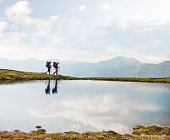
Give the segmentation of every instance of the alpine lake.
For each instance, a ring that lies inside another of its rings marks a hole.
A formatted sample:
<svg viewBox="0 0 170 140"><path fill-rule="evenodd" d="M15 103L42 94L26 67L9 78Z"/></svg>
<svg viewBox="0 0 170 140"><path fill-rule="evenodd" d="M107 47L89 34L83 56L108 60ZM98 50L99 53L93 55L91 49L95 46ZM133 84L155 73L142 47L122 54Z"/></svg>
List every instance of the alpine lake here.
<svg viewBox="0 0 170 140"><path fill-rule="evenodd" d="M55 132L59 132L74 131L78 132L110 130L123 134L132 132L133 126L140 124L154 124L170 126L170 84L160 83L124 82L106 81L75 80L41 80L39 81L33 81L8 84L1 84L0 87L0 131L5 131L3 130L12 131L18 129L22 131L28 132L35 130L35 126L39 125L46 129L48 133Z"/></svg>

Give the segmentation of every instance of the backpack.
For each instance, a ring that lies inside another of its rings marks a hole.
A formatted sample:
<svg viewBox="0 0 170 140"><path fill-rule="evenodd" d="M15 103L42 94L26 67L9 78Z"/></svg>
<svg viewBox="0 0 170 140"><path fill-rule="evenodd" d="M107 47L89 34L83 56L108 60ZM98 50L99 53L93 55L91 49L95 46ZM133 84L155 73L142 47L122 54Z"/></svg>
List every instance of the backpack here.
<svg viewBox="0 0 170 140"><path fill-rule="evenodd" d="M46 67L48 67L50 63L48 60L46 63Z"/></svg>
<svg viewBox="0 0 170 140"><path fill-rule="evenodd" d="M59 67L58 68L59 63L59 62L57 62L56 66L58 69Z"/></svg>
<svg viewBox="0 0 170 140"><path fill-rule="evenodd" d="M56 63L56 62L53 62L53 66L55 69Z"/></svg>

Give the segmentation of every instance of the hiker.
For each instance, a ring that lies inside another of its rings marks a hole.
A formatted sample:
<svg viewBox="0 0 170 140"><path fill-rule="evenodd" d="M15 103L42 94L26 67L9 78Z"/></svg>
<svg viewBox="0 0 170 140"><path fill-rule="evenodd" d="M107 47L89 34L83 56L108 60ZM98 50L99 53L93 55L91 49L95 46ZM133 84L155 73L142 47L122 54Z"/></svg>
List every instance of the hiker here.
<svg viewBox="0 0 170 140"><path fill-rule="evenodd" d="M53 67L55 68L55 72L53 74L59 75L58 74L58 70L59 66L58 68L59 62L53 62Z"/></svg>
<svg viewBox="0 0 170 140"><path fill-rule="evenodd" d="M48 61L46 62L46 66L48 69L49 70L45 73L48 73L48 71L50 75L51 64L51 60L50 62Z"/></svg>
<svg viewBox="0 0 170 140"><path fill-rule="evenodd" d="M47 88L45 89L45 93L48 94L50 94L50 79L48 82Z"/></svg>
<svg viewBox="0 0 170 140"><path fill-rule="evenodd" d="M58 81L56 79L55 86L52 90L52 93L55 94L56 93L57 95L58 91L57 90L58 86L57 88L57 83Z"/></svg>

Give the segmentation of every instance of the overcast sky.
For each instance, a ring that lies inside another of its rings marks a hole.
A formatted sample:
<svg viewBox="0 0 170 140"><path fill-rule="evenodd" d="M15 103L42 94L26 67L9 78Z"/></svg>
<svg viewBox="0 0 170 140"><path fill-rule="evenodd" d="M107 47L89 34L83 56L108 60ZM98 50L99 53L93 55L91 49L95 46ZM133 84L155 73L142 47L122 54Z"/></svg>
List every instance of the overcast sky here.
<svg viewBox="0 0 170 140"><path fill-rule="evenodd" d="M23 1L13 0L0 0L0 57L15 59L26 59L30 58L43 59L76 60L94 62L119 56L133 57L144 62L150 62L157 63L166 60L170 60L170 15L169 17L170 9L170 0L27 0Z"/></svg>

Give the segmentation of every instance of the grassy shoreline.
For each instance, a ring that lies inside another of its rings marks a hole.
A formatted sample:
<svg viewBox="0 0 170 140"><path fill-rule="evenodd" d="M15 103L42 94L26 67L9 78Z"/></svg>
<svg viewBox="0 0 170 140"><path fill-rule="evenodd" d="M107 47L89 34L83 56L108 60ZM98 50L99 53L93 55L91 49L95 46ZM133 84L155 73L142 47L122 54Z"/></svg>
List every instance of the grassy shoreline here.
<svg viewBox="0 0 170 140"><path fill-rule="evenodd" d="M166 140L170 139L170 127L161 126L155 125L146 126L142 125L138 125L133 127L133 132L130 134L126 134L122 135L111 130L110 131L94 132L88 132L80 133L72 131L60 133L46 133L46 131L47 130L43 129L34 130L30 132L22 132L18 130L15 130L11 132L7 131L0 131L0 139L4 140L7 139L15 140L16 139L28 139L47 140L54 140L52 139L59 140L147 140L153 140L157 139L162 140Z"/></svg>
<svg viewBox="0 0 170 140"><path fill-rule="evenodd" d="M153 78L143 78L129 77L87 77L85 78L81 78L79 79L86 80L94 80L109 81L117 81L132 82L144 82L159 83L170 83L170 77Z"/></svg>
<svg viewBox="0 0 170 140"><path fill-rule="evenodd" d="M74 77L69 76L55 75L42 73L34 72L27 72L12 70L4 69L0 69L0 81L23 81L38 80L62 80L60 79L65 80L74 80L79 79Z"/></svg>
<svg viewBox="0 0 170 140"><path fill-rule="evenodd" d="M94 80L111 81L117 81L134 82L146 82L163 83L170 83L170 77L154 78L146 78L124 77L88 77L80 78L68 76L57 75L59 76L49 74L33 72L27 72L12 70L4 69L0 69L0 81L22 81L39 80Z"/></svg>

